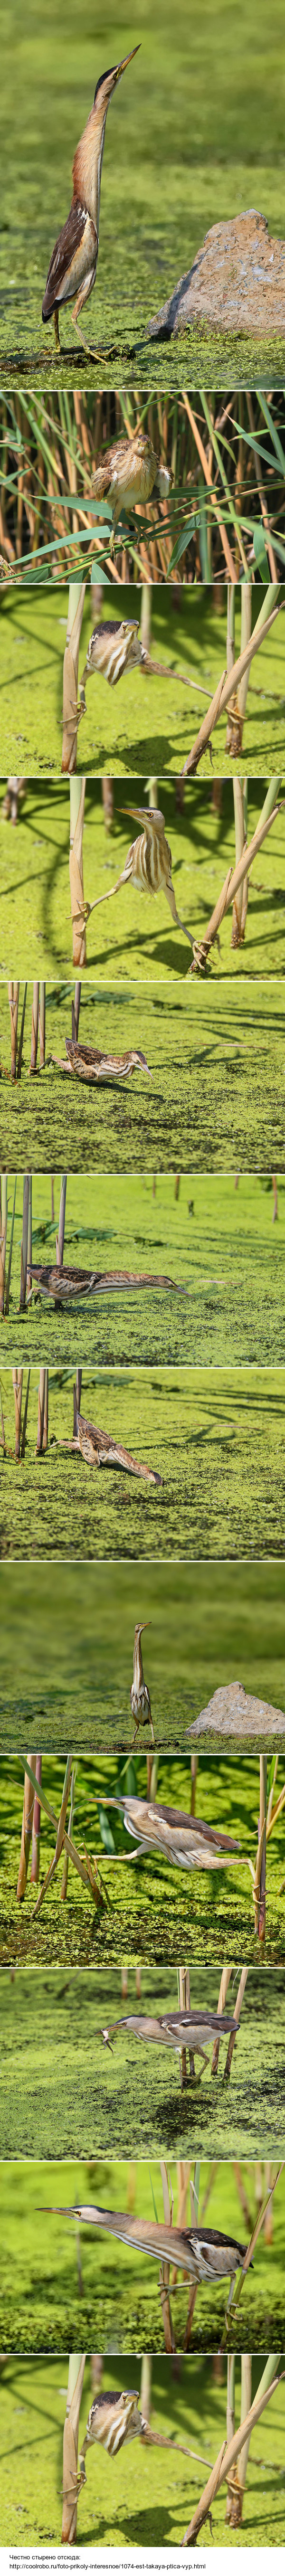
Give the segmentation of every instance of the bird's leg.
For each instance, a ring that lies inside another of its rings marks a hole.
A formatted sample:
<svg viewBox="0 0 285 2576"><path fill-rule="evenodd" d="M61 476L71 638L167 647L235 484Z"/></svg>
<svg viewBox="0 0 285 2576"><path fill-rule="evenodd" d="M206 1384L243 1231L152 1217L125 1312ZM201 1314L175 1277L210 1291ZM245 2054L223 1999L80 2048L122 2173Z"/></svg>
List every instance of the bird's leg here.
<svg viewBox="0 0 285 2576"><path fill-rule="evenodd" d="M173 920L176 926L179 926L193 948L194 942L194 935L189 932L179 916L177 911L174 890L172 884L165 884L163 889L167 899Z"/></svg>
<svg viewBox="0 0 285 2576"><path fill-rule="evenodd" d="M53 316L54 322L55 339L56 355L61 354L61 346L60 342L59 329L58 312L56 307L55 307Z"/></svg>
<svg viewBox="0 0 285 2576"><path fill-rule="evenodd" d="M77 318L77 308L75 307L72 313L71 319L79 337L85 353L93 362L96 362L96 352L90 349L80 328Z"/></svg>

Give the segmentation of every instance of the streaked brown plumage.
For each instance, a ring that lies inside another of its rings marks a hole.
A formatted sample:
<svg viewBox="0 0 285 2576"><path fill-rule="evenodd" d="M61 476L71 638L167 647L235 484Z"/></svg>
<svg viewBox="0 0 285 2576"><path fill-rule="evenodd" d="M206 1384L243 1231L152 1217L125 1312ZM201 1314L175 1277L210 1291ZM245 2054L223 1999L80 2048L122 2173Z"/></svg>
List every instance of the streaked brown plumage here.
<svg viewBox="0 0 285 2576"><path fill-rule="evenodd" d="M152 1079L145 1055L140 1050L134 1049L127 1050L120 1057L71 1040L66 1037L65 1042L68 1069L80 1079L91 1084L118 1081L122 1082L136 1070L147 1073Z"/></svg>
<svg viewBox="0 0 285 2576"><path fill-rule="evenodd" d="M150 1723L152 1739L154 1745L154 1735L149 1691L144 1679L141 1642L141 1637L148 1623L136 1624L135 1630L133 1662L133 1681L130 1692L130 1699L132 1715L135 1719L135 1729L132 1741L134 1744L140 1724Z"/></svg>
<svg viewBox="0 0 285 2576"><path fill-rule="evenodd" d="M98 501L109 500L113 509L112 535L110 541L110 554L114 557L115 549L114 542L116 530L122 508L134 508L137 502L143 507L151 497L167 497L173 484L173 473L157 458L151 439L141 427L137 427L132 439L124 438L110 446L105 452L94 470L93 479L94 494Z"/></svg>
<svg viewBox="0 0 285 2576"><path fill-rule="evenodd" d="M203 2221L195 2228L184 2228L137 2218L93 2204L56 2209L52 2214L59 2214L109 2233L127 2246L144 2253L160 2263L166 2260L188 2274L191 2279L201 2285L227 2277L234 2278L237 2269L244 2269L247 2247L234 2238L230 2230L228 2234L203 2226Z"/></svg>
<svg viewBox="0 0 285 2576"><path fill-rule="evenodd" d="M162 1481L158 1473L143 1465L111 1435L95 1426L77 1411L77 1433L80 1452L85 1462L99 1468L103 1466L120 1467L144 1480L159 1486Z"/></svg>
<svg viewBox="0 0 285 2576"><path fill-rule="evenodd" d="M124 811L140 823L140 834L129 847L124 867L116 883L92 903L84 905L84 920L89 919L94 910L115 896L124 884L129 883L140 891L155 895L162 891L166 897L174 924L180 928L192 947L194 938L178 914L172 880L172 855L165 831L165 819L161 809L132 807L127 806Z"/></svg>
<svg viewBox="0 0 285 2576"><path fill-rule="evenodd" d="M137 1852L153 1851L173 1864L189 1870L196 1866L200 1868L214 1868L234 1864L239 1853L239 1844L230 1837L212 1827L205 1821L189 1815L182 1810L127 1795L121 1792L120 1796L107 1797L103 1802L109 1807L116 1807L123 1816L126 1831L135 1838Z"/></svg>
<svg viewBox="0 0 285 2576"><path fill-rule="evenodd" d="M96 673L102 676L113 688L126 673L138 669L146 676L158 676L191 689L193 684L184 673L172 668L168 663L160 663L152 658L139 637L138 628L139 621L133 618L120 620L114 618L100 621L93 631L89 640L85 666L79 685L81 714L86 713L85 682Z"/></svg>
<svg viewBox="0 0 285 2576"><path fill-rule="evenodd" d="M87 2449L95 2443L101 2444L111 2457L117 2456L123 2445L137 2437L141 2437L147 2429L146 2423L139 2409L137 2392L130 2391L119 2394L115 2391L109 2391L96 2396L89 2410L86 2433L79 2455L79 2467L80 2483L83 2484L85 2479L85 2458Z"/></svg>
<svg viewBox="0 0 285 2576"><path fill-rule="evenodd" d="M42 308L42 317L44 322L54 317L56 350L60 355L59 324L59 309L62 304L76 299L72 316L72 320L86 350L87 345L78 325L78 316L95 285L99 242L100 189L107 109L113 92L125 69L140 47L136 46L122 62L99 78L95 92L94 103L76 150L73 165L73 198L70 212L57 240L51 258Z"/></svg>
<svg viewBox="0 0 285 2576"><path fill-rule="evenodd" d="M168 2012L160 2016L145 2014L132 2014L112 2021L108 2027L102 2029L102 2035L105 2045L111 2046L111 2036L124 2032L138 2041L166 2048L181 2056L182 2049L187 2047L192 2055L198 2054L205 2057L215 2035L221 2039L235 2029L235 2021L233 2015L196 2010Z"/></svg>
<svg viewBox="0 0 285 2576"><path fill-rule="evenodd" d="M67 1304L71 1300L94 1294L118 1292L126 1290L130 1291L149 1287L183 1295L186 1292L166 1275L145 1273L139 1274L125 1270L99 1273L61 1265L50 1265L32 1264L28 1271L31 1284L30 1295L42 1295L53 1300L55 1305Z"/></svg>

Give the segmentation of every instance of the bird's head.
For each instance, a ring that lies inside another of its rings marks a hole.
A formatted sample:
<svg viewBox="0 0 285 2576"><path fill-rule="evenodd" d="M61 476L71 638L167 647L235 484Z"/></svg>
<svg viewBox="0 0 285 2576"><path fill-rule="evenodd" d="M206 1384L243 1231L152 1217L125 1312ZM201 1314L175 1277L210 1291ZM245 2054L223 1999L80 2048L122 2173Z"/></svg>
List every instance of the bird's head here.
<svg viewBox="0 0 285 2576"><path fill-rule="evenodd" d="M107 70L104 74L100 76L96 86L94 98L94 109L98 108L98 112L106 114L107 109L115 88L121 79L126 68L140 47L136 46L118 65Z"/></svg>
<svg viewBox="0 0 285 2576"><path fill-rule="evenodd" d="M149 1626L150 1623L138 1623L135 1627L135 1646L139 1641L142 1635Z"/></svg>
<svg viewBox="0 0 285 2576"><path fill-rule="evenodd" d="M149 806L142 808L131 807L127 806L122 810L140 825L141 829L153 824L154 829L158 836L164 838L165 828L165 819L163 814L159 809L155 809Z"/></svg>

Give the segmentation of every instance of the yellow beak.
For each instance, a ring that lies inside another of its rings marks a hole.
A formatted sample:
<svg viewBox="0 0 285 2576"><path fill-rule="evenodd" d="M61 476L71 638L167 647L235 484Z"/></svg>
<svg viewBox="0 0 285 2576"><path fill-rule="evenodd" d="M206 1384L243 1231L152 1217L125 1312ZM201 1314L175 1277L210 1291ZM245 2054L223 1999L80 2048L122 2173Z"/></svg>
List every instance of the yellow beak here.
<svg viewBox="0 0 285 2576"><path fill-rule="evenodd" d="M123 74L125 69L136 54L139 49L140 51L140 44L133 48L132 50L115 69L113 75L114 87Z"/></svg>

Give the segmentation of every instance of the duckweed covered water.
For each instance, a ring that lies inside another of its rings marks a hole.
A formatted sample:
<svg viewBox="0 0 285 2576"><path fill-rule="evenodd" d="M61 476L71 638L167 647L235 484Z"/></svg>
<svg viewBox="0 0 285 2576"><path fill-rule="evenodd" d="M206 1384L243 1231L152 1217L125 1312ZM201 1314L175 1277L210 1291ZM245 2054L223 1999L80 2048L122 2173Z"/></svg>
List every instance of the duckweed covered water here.
<svg viewBox="0 0 285 2576"><path fill-rule="evenodd" d="M58 2208L93 2203L125 2212L128 2196L134 2214L154 2220L152 2181L158 2217L163 2217L160 2165L149 2168L140 2162L131 2167L129 2196L126 2163L111 2165L103 2158L87 2162L2 2164L3 2248L0 2320L6 2351L55 2353L80 2347L105 2353L163 2351L163 2330L156 2261L85 2225L78 2229L73 2219L50 2213ZM239 2351L242 2328L247 2350L266 2352L272 2340L277 2351L284 2341L285 2177L283 2173L274 2196L273 2242L269 2244L259 2235L252 2269L245 2276L235 2324L231 2322L229 2346ZM226 2226L244 2245L249 2241L233 2165L221 2163L212 2168L206 2223L225 2231ZM223 2328L228 2286L226 2281L198 2290L192 2326L192 2350L215 2352ZM178 2285L172 2296L176 2343L182 2348L190 2293L178 2276ZM247 2165L241 2168L249 2205L249 2227L255 2223L256 2207L253 2170ZM200 2171L200 2207L211 2176L206 2159ZM174 2223L177 2211L176 2175L173 2171Z"/></svg>
<svg viewBox="0 0 285 2576"><path fill-rule="evenodd" d="M30 781L15 831L2 817L0 828L0 942L2 974L9 974L11 958L16 958L20 976L37 975L40 961L45 978L72 972L72 938L69 880L70 799L69 781L47 784ZM165 816L166 832L172 851L174 893L180 918L199 940L203 934L229 867L235 864L233 789L231 778L224 781L219 814L213 806L212 786L199 780L186 783L182 813L178 813L175 786L160 776L156 784L156 798ZM129 885L125 886L110 905L103 900L99 918L95 910L87 927L87 968L84 976L102 983L129 978L144 987L190 976L192 955L182 929L174 929L164 893L153 899ZM214 989L222 977L232 981L233 997L245 977L284 975L285 857L284 812L283 806L255 863L250 881L245 943L240 950L231 950L232 912L227 915L212 953L211 978ZM108 896L125 864L128 849L140 826L125 813L125 788L118 779L115 790L113 826L106 836L100 784L86 782L83 854L85 900L91 903ZM248 841L256 828L267 790L267 780L250 782L248 798ZM135 808L146 805L146 780L136 778L127 793ZM189 1006L191 1010L192 984L188 983Z"/></svg>
<svg viewBox="0 0 285 2576"><path fill-rule="evenodd" d="M284 2123L285 2005L283 1976L262 1970L249 1972L229 2084L223 2080L228 2040L221 2041L217 2081L211 2079L211 2044L206 2065L196 2056L196 2079L181 2093L178 2056L110 2029L112 2050L103 2046L102 2029L127 2012L160 2014L177 2006L177 1975L167 1967L142 1971L139 2001L132 1966L129 1967L127 1995L122 1995L122 1978L110 1969L88 1975L78 1972L63 1979L58 1971L19 1970L13 1983L4 1971L0 1981L1 2063L0 2084L0 2153L4 2158L100 2155L103 2140L112 2159L125 2154L136 2157L138 2145L143 2156L206 2154L210 2157L260 2157L260 2143L269 2158L283 2151ZM217 2010L219 1975L201 1968L191 1974L191 2009ZM225 2009L234 2012L239 1971L232 1975Z"/></svg>
<svg viewBox="0 0 285 2576"><path fill-rule="evenodd" d="M263 1365L285 1361L284 1292L285 1180L277 1174L278 1218L273 1224L274 1199L271 1176L196 1175L194 1187L190 1174L174 1180L171 1176L81 1174L79 1181L69 1172L67 1188L64 1260L72 1272L73 1265L99 1272L124 1270L159 1273L173 1279L173 1289L102 1290L58 1306L43 1294L25 1307L21 1319L22 1359L41 1362L43 1345L49 1365L75 1365L78 1345L88 1369L96 1355L97 1366L179 1364L231 1365L238 1347L241 1364L258 1362L262 1351ZM32 1190L32 1256L34 1264L55 1265L60 1192L59 1176L54 1184L54 1218L51 1214L51 1189L48 1177L35 1175ZM22 1231L22 1174L17 1179L9 1312L1 1321L0 1365L18 1361L19 1333L20 1260ZM14 1195L14 1174L8 1184L8 1247Z"/></svg>
<svg viewBox="0 0 285 2576"><path fill-rule="evenodd" d="M97 1563L95 1592L88 1565L80 1564L80 1586L75 1586L73 1565L38 1562L23 1566L8 1559L0 1565L1 1670L0 1741L2 1751L28 1744L63 1753L68 1740L79 1750L129 1751L133 1732L129 1700L134 1631L138 1614L150 1623L145 1644L145 1668L150 1690L156 1746L162 1751L185 1749L185 1733L219 1685L240 1677L246 1690L280 1708L284 1703L284 1576L282 1560L266 1563L261 1584L259 1563L151 1563L139 1560L112 1565L112 1614L110 1620L110 1572L108 1564ZM243 1741L243 1752L259 1750L259 1744Z"/></svg>
<svg viewBox="0 0 285 2576"><path fill-rule="evenodd" d="M29 1070L32 992L28 992L24 1066L20 1084L10 1085L11 1045L7 985L0 982L3 1166L51 1170L63 1167L81 1171L82 1166L123 1171L150 1170L199 1171L284 1170L284 1002L281 982L230 981L220 985L191 978L184 989L176 983L165 993L122 989L82 991L79 1028L83 1041L119 1054L130 1045L143 1048L152 1078L137 1074L117 1088L113 1085L94 1090L57 1070L52 1057L65 1057L65 1034L71 1036L71 987L47 991L47 1059L45 1072L30 1081Z"/></svg>
<svg viewBox="0 0 285 2576"><path fill-rule="evenodd" d="M78 762L88 777L105 772L126 778L180 773L197 734L208 700L178 683L177 670L204 687L210 699L226 666L226 592L219 612L216 599L208 590L183 588L175 598L162 586L153 589L151 657L164 660L173 677L148 677L138 670L125 675L114 690L97 674L86 683L86 714L80 727ZM24 587L0 595L1 773L55 776L61 769L62 723L62 679L69 592L55 585L35 588L31 597ZM248 773L263 777L282 767L284 741L285 657L285 624L282 610L251 666L243 747ZM239 772L240 758L235 762L226 750L226 719L224 715L213 731L212 767L217 777ZM83 672L93 620L91 598L86 590L81 636L79 671ZM120 587L120 617L140 614L139 586ZM114 588L104 590L104 618L114 614ZM199 765L199 778L210 778L208 750ZM240 588L236 608L236 650L238 654L240 634ZM66 953L69 960L69 906L67 901ZM264 592L258 587L258 613ZM264 852L259 876L264 883Z"/></svg>
<svg viewBox="0 0 285 2576"><path fill-rule="evenodd" d="M139 1861L116 1809L109 1814L115 1853L105 1851L98 1813L106 1796L121 1794L121 1772L115 1758L79 1760L76 1778L76 1821L75 1838L79 1852L95 1852L108 1905L97 1910L74 1870L69 1869L68 1898L63 1906L60 1899L60 1877L52 1881L39 1914L34 1920L34 1892L29 1878L24 1903L19 1907L16 1900L23 1802L23 1773L17 1760L1 1761L0 1780L1 1919L1 1964L54 1965L84 1968L103 1964L121 1967L121 1959L148 1960L173 1966L180 1959L195 1964L219 1964L227 1958L237 1964L255 1961L262 1971L264 1962L254 1931L252 1880L248 1862L256 1860L259 1801L259 1760L199 1756L196 1812L237 1839L242 1857L223 1870L185 1872L150 1857ZM283 1964L285 1956L285 1833L283 1810L268 1847L266 1942L266 1964ZM163 1803L178 1804L191 1811L191 1762L166 1758L159 1763L157 1798ZM66 1761L45 1758L42 1786L59 1814ZM132 1757L128 1772L129 1792L147 1796L146 1756ZM54 1852L54 1830L45 1819L41 1828L41 1884ZM283 1785L283 1764L280 1760L279 1785Z"/></svg>
<svg viewBox="0 0 285 2576"><path fill-rule="evenodd" d="M12 1374L3 1369L1 1378L6 1454L1 1456L1 1557L18 1556L130 1557L202 1556L285 1555L285 1374L283 1369L266 1369L166 1370L153 1376L146 1369L104 1370L82 1378L81 1413L112 1436L162 1481L156 1486L119 1467L93 1466L61 1444L73 1437L73 1372L49 1372L49 1446L45 1456L37 1457L38 1373L31 1371L25 1460L15 1462L15 1416ZM22 1359L22 1340L19 1336L18 1360ZM47 1359L42 1335L42 1361Z"/></svg>
<svg viewBox="0 0 285 2576"><path fill-rule="evenodd" d="M226 2362L221 2360L219 2384L211 2364L198 2356L181 2360L178 2373L163 2355L154 2357L152 2368L152 2429L174 2442L189 2445L201 2455L200 2460L163 2451L163 2479L161 2452L134 2444L131 2453L124 2446L114 2464L98 2447L87 2458L87 2482L79 2497L76 2550L112 2546L124 2549L181 2545L182 2534L206 2477L208 2463L213 2463L225 2436L226 2410ZM8 2359L1 2376L2 2458L3 2477L0 2510L0 2544L22 2546L36 2547L60 2542L62 2505L62 2439L68 2376L68 2354L61 2351L56 2358ZM271 2545L273 2527L276 2543L284 2541L284 2384L282 2380L251 2440L243 2513L243 2545ZM203 2552L215 2542L221 2548L236 2548L236 2535L225 2525L225 2491L223 2487L213 2506L213 2534L207 2522L203 2531ZM90 2361L87 2357L80 2417L80 2442L84 2435L93 2389ZM124 2358L124 2387L132 2387L134 2378L139 2394L141 2379L141 2356L136 2355L133 2365L127 2354ZM122 2368L115 2352L111 2368L103 2365L103 2387L110 2383L121 2394ZM261 2373L259 2359L252 2359L252 2394L256 2392ZM240 2368L236 2366L236 2400L240 2404Z"/></svg>

